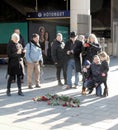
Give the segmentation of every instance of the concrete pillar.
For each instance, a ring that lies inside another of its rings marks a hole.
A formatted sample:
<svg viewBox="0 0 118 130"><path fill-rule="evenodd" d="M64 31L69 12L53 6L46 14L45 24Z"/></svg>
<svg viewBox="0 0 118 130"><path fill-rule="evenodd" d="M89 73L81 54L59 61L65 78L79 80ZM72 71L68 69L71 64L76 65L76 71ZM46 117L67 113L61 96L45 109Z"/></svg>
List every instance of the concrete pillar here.
<svg viewBox="0 0 118 130"><path fill-rule="evenodd" d="M112 55L118 57L118 0L111 0L111 32L112 46Z"/></svg>
<svg viewBox="0 0 118 130"><path fill-rule="evenodd" d="M89 23L87 20L86 24L90 24L88 25L91 26L90 9L90 0L70 0L70 31L74 31L78 33L85 33L87 32L82 32L83 31L82 28L83 28L85 24L86 18L85 18L86 16L89 17ZM78 32L80 30L78 29L80 24L81 27L80 28L81 32ZM86 30L84 31L90 32L91 30L91 29L90 30ZM80 16L81 17L80 19L82 20L79 20L79 18Z"/></svg>

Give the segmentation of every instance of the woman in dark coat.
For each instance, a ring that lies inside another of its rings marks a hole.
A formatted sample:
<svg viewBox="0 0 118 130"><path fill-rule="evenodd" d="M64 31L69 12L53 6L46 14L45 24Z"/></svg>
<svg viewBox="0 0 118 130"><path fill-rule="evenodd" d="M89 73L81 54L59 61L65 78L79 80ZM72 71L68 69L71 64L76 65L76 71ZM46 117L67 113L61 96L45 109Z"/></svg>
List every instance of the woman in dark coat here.
<svg viewBox="0 0 118 130"><path fill-rule="evenodd" d="M14 76L17 76L17 81L18 91L18 95L24 96L23 95L23 94L21 90L21 77L24 73L24 70L23 57L25 53L25 51L20 43L18 43L19 39L19 35L15 33L13 33L11 37L11 41L9 43L7 47L8 61L8 73L9 77L7 83L7 96L11 96L10 91L12 80Z"/></svg>
<svg viewBox="0 0 118 130"><path fill-rule="evenodd" d="M85 54L83 58L84 58L83 65L85 61L88 60L92 63L93 59L94 56L98 54L101 50L101 46L98 42L97 38L94 34L90 34L88 38L88 43L85 43L84 46L84 52Z"/></svg>

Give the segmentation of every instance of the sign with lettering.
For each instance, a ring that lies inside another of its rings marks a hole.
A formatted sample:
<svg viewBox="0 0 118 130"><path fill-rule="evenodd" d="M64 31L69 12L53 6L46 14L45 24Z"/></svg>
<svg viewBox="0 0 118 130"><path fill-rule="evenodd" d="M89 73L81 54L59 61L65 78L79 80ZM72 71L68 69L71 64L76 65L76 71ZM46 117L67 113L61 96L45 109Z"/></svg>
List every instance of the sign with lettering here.
<svg viewBox="0 0 118 130"><path fill-rule="evenodd" d="M58 18L62 17L64 18L65 17L70 17L70 11L46 11L44 12L33 12L27 13L27 19L30 18L57 18L60 17Z"/></svg>

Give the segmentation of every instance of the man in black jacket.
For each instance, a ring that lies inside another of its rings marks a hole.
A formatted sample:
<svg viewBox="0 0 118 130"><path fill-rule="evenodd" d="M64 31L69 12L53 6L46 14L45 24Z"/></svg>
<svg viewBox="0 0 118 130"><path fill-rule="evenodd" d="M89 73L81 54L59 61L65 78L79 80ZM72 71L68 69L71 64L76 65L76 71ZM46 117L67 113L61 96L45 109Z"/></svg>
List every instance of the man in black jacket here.
<svg viewBox="0 0 118 130"><path fill-rule="evenodd" d="M65 58L64 47L65 45L62 41L63 37L62 39L62 34L60 33L58 33L55 40L53 42L51 49L51 53L53 61L56 67L56 74L58 82L59 83L57 84L62 86L63 85L61 81L61 70L63 70L64 84L66 84L66 67Z"/></svg>
<svg viewBox="0 0 118 130"><path fill-rule="evenodd" d="M72 73L73 69L75 73L75 78L74 87L76 88L78 87L79 77L79 72L81 72L81 68L80 53L82 52L82 48L83 46L81 41L77 40L76 41L76 36L75 32L71 32L70 35L70 39L66 42L65 46L65 50L67 63L67 89L72 88Z"/></svg>

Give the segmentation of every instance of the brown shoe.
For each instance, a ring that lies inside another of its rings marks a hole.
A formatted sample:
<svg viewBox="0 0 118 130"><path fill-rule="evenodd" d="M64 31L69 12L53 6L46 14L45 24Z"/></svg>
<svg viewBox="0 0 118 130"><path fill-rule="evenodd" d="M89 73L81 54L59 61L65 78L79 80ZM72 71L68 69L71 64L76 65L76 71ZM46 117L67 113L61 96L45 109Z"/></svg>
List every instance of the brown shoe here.
<svg viewBox="0 0 118 130"><path fill-rule="evenodd" d="M37 88L41 88L41 86L39 85L34 86Z"/></svg>
<svg viewBox="0 0 118 130"><path fill-rule="evenodd" d="M86 95L86 91L85 88L82 88L82 92L81 93L82 95Z"/></svg>
<svg viewBox="0 0 118 130"><path fill-rule="evenodd" d="M108 96L108 89L106 88L105 87L103 95L104 97Z"/></svg>
<svg viewBox="0 0 118 130"><path fill-rule="evenodd" d="M33 89L33 88L30 84L28 87L29 89Z"/></svg>

